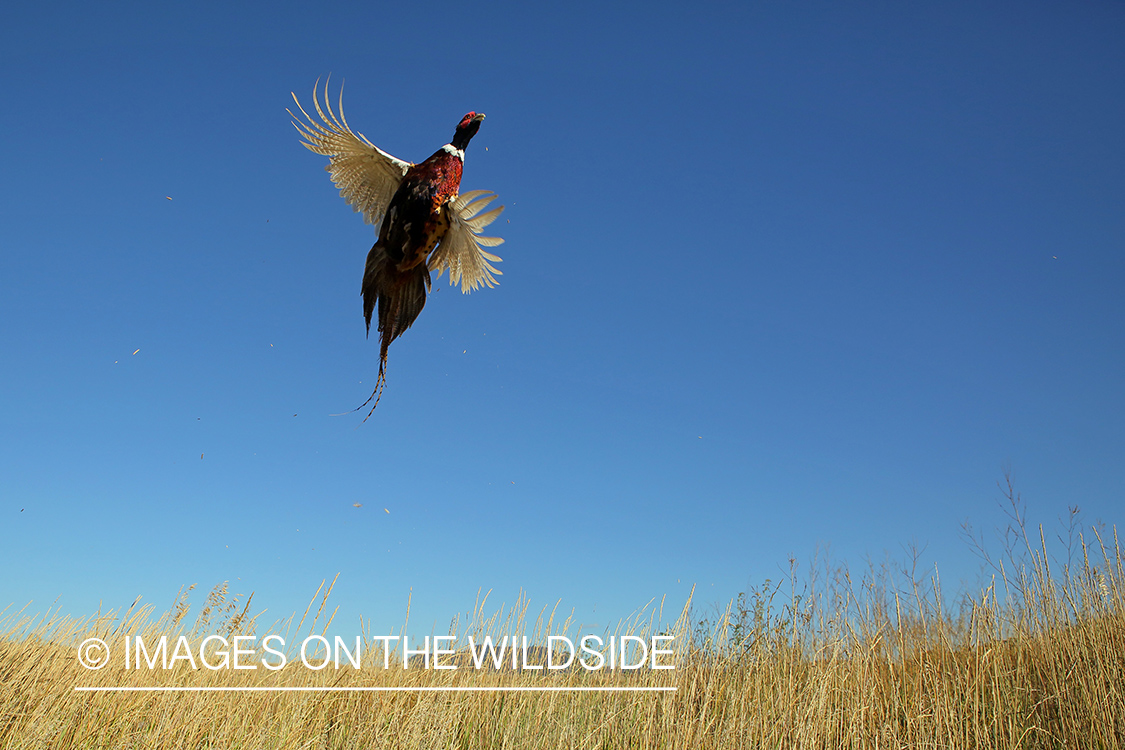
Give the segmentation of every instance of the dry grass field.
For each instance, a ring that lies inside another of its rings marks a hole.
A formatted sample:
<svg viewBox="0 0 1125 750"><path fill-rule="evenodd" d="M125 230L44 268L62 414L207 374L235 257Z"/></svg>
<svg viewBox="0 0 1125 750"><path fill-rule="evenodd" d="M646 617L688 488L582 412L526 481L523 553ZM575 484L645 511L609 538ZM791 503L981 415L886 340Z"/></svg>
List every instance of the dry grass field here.
<svg viewBox="0 0 1125 750"><path fill-rule="evenodd" d="M366 664L362 668L315 671L291 663L278 671L193 670L183 662L170 671L126 670L116 659L98 671L84 670L76 661L76 644L94 633L112 644L139 633L151 644L160 634L323 633L332 617L326 585L305 614L265 630L250 614L249 602L228 596L225 585L214 589L189 628L187 598L158 618L149 608L82 619L6 611L0 619L0 748L626 748L1119 748L1125 746L1125 582L1116 530L1091 530L1060 556L1049 556L1044 533L1019 534L999 560L984 559L995 574L985 586L950 603L941 591L936 571L871 568L854 581L848 569L827 567L752 591L707 617L689 603L665 630L677 636L676 670L605 673L574 669L554 673L465 669L441 671ZM482 605L465 626L453 624L457 635L527 633L540 643L544 634L568 632L572 625L544 612L533 621L523 603L485 618ZM650 686L676 687L675 692L505 692L341 691L359 687ZM76 692L75 686L121 686L334 688L308 692ZM621 631L647 637L664 619L657 602L624 624Z"/></svg>

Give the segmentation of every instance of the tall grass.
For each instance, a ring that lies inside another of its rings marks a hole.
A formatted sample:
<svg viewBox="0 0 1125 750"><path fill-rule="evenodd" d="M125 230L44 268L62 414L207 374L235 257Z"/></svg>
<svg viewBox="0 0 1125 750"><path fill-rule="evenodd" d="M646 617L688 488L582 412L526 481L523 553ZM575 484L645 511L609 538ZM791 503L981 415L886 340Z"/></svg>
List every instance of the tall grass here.
<svg viewBox="0 0 1125 750"><path fill-rule="evenodd" d="M112 643L131 633L152 641L160 635L251 634L258 628L248 604L216 586L190 625L187 595L158 617L149 606L81 619L7 611L0 618L0 748L519 748L523 747L846 748L1121 748L1125 743L1125 573L1116 529L1072 534L1066 560L1051 558L1043 531L1028 533L1014 496L1014 541L998 560L983 556L992 573L980 588L947 602L935 569L922 576L915 567L871 567L855 581L846 567L821 565L807 575L761 586L705 617L688 602L670 626L655 602L616 631L648 637L661 629L677 636L676 671L604 672L573 669L558 673L461 669L448 671L375 667L314 671L292 664L277 672L192 669L126 671L118 662L90 672L76 664L75 645L93 633ZM675 686L672 693L297 692L293 693L75 693L74 686L274 686L306 687L547 686ZM572 632L573 623L545 610L532 619L524 600L486 616L486 600L450 631L460 636L528 634L539 643L547 634ZM294 635L326 632L332 618L326 585L305 612L267 630Z"/></svg>

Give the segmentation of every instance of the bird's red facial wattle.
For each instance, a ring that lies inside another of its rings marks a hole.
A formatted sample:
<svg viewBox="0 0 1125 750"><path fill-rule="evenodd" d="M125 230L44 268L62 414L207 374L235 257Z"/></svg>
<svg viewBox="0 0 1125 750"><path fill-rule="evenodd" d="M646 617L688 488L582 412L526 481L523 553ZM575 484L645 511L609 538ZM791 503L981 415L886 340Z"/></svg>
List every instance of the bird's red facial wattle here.
<svg viewBox="0 0 1125 750"><path fill-rule="evenodd" d="M474 122L478 123L479 128L479 122L486 118L483 113L469 112L463 118L459 124L458 129L468 128L470 124Z"/></svg>
<svg viewBox="0 0 1125 750"><path fill-rule="evenodd" d="M455 148L463 151L471 139L479 130L481 121L486 117L483 113L469 112L462 119L457 127L454 137L451 143Z"/></svg>

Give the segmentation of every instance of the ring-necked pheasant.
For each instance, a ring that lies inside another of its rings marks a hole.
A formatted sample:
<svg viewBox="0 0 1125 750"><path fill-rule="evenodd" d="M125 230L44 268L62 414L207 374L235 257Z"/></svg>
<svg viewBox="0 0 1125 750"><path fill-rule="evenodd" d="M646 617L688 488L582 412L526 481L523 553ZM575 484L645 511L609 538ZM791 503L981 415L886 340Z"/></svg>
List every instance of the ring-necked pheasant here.
<svg viewBox="0 0 1125 750"><path fill-rule="evenodd" d="M356 410L375 400L364 422L375 410L386 382L387 347L415 321L424 306L431 283L430 271L449 272L450 282L467 293L483 285L493 287L500 272L489 263L501 260L483 248L502 244L501 238L480 236L479 232L497 218L504 206L481 213L497 196L481 189L459 195L465 149L486 115L470 112L459 122L452 140L421 163L413 164L393 157L350 129L344 117L341 91L337 114L332 110L325 85L323 110L317 92L319 81L314 85L313 102L321 123L310 117L293 94L293 98L308 124L290 113L307 149L330 158L327 169L341 196L377 230L379 237L367 256L361 291L368 335L373 311L378 306L377 328L381 342L379 372L373 395Z"/></svg>

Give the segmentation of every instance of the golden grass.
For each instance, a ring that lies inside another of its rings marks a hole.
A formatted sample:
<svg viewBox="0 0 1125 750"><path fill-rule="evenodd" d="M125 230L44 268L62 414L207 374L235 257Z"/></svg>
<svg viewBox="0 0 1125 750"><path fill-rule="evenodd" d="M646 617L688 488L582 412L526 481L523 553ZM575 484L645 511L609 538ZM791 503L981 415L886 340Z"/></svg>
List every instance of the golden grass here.
<svg viewBox="0 0 1125 750"><path fill-rule="evenodd" d="M91 672L76 664L75 644L94 633L113 643L127 633L146 636L254 633L256 626L246 603L217 586L190 630L186 625L187 597L158 619L146 608L84 619L7 612L0 620L0 748L666 748L1119 748L1125 746L1125 594L1120 546L1114 529L1110 541L1077 539L1075 565L1051 563L1042 534L998 563L990 585L950 606L942 597L936 571L922 579L910 571L871 570L856 583L842 567L754 590L709 619L691 615L690 601L669 631L677 636L676 671L541 673L365 667L315 672L292 664L278 672L197 670L127 671L117 662ZM675 693L429 693L423 692L75 693L74 686L285 686L293 687L567 685L675 685ZM483 602L464 628L454 624L457 635L533 633L534 637L571 631L573 624L544 611L533 624L522 601L485 619ZM326 632L328 586L305 613L264 632ZM620 632L648 636L661 627L661 612L649 607L621 626Z"/></svg>

